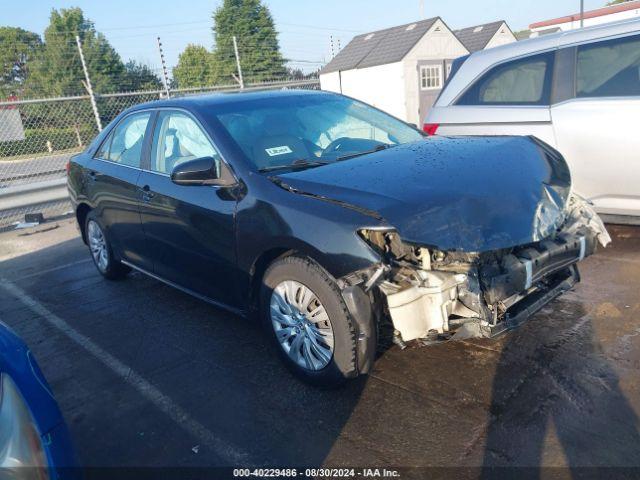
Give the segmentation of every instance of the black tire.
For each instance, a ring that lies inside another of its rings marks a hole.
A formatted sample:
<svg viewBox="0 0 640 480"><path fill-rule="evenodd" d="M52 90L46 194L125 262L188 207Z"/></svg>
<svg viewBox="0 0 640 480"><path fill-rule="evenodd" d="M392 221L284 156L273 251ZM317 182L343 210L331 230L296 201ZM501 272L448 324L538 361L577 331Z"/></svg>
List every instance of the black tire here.
<svg viewBox="0 0 640 480"><path fill-rule="evenodd" d="M85 221L84 229L86 241L90 251L91 257L97 269L102 276L109 280L120 280L126 277L131 270L129 267L121 263L114 255L112 247L104 228L93 211L87 214ZM97 226L104 239L104 244L106 248L106 266L100 265L92 250L90 235L90 225L92 222Z"/></svg>
<svg viewBox="0 0 640 480"><path fill-rule="evenodd" d="M317 264L310 259L296 256L290 256L277 260L269 266L263 277L260 295L260 316L280 356L288 368L302 380L313 385L326 388L333 388L356 376L356 335L354 326L335 280ZM333 354L328 364L323 369L313 370L300 366L288 355L278 339L271 318L270 308L273 291L279 285L288 279L302 284L312 291L325 309L333 330Z"/></svg>

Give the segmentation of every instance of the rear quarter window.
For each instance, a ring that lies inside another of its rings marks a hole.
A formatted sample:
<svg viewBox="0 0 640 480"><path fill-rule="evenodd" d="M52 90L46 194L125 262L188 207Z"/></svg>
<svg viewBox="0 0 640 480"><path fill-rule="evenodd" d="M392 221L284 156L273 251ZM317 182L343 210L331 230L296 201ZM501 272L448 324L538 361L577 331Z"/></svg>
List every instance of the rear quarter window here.
<svg viewBox="0 0 640 480"><path fill-rule="evenodd" d="M113 132L111 132L102 143L100 147L94 156L94 158L107 159L108 159L110 145L111 143Z"/></svg>
<svg viewBox="0 0 640 480"><path fill-rule="evenodd" d="M494 67L486 73L469 88L455 104L459 105L548 105L550 101L551 84L554 61L554 52L549 52L507 62Z"/></svg>

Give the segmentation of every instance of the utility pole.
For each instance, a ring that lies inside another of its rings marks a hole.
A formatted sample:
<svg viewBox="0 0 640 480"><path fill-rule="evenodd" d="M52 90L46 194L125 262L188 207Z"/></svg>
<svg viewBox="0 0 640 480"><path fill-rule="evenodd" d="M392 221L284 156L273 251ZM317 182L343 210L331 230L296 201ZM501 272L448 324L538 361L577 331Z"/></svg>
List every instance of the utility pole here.
<svg viewBox="0 0 640 480"><path fill-rule="evenodd" d="M97 127L99 132L103 131L102 130L102 126L95 98L85 60L79 35L76 35L75 37L85 77L85 81L83 81L84 86L87 91L89 95L91 104L93 111Z"/></svg>
<svg viewBox="0 0 640 480"><path fill-rule="evenodd" d="M244 82L243 75L241 67L239 52L238 53L237 39L235 35L234 34L233 39L234 50L235 54L238 73L238 77L237 79L240 85L240 89L244 89Z"/></svg>
<svg viewBox="0 0 640 480"><path fill-rule="evenodd" d="M166 98L170 98L171 94L170 89L170 85L168 77L168 73L167 69L161 41L161 39L158 35L157 41L161 62L163 73L163 84L165 88Z"/></svg>
<svg viewBox="0 0 640 480"><path fill-rule="evenodd" d="M423 20L425 17L425 9L424 0L420 0L419 5L420 3L420 20Z"/></svg>
<svg viewBox="0 0 640 480"><path fill-rule="evenodd" d="M580 0L580 28L583 28L584 26L584 0Z"/></svg>

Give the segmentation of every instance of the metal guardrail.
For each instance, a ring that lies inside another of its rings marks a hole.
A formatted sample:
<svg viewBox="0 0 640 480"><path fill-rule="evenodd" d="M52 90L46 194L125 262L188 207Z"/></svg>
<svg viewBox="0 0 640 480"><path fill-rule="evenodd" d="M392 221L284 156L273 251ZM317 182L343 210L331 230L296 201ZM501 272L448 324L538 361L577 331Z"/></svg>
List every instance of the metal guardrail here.
<svg viewBox="0 0 640 480"><path fill-rule="evenodd" d="M52 202L56 202L68 199L67 182L65 177L51 180L25 184L0 189L0 217L3 212L13 210L19 208L25 208Z"/></svg>

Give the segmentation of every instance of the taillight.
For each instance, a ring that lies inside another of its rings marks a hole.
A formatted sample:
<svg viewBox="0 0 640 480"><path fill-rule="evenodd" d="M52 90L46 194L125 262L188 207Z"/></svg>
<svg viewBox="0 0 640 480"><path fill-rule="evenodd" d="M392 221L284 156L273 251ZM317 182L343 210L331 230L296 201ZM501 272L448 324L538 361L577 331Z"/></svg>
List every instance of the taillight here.
<svg viewBox="0 0 640 480"><path fill-rule="evenodd" d="M66 166L66 174L69 175L71 165L70 161L71 160L67 161Z"/></svg>
<svg viewBox="0 0 640 480"><path fill-rule="evenodd" d="M439 124L435 123L425 123L423 126L423 131L429 135L435 135L439 127Z"/></svg>

